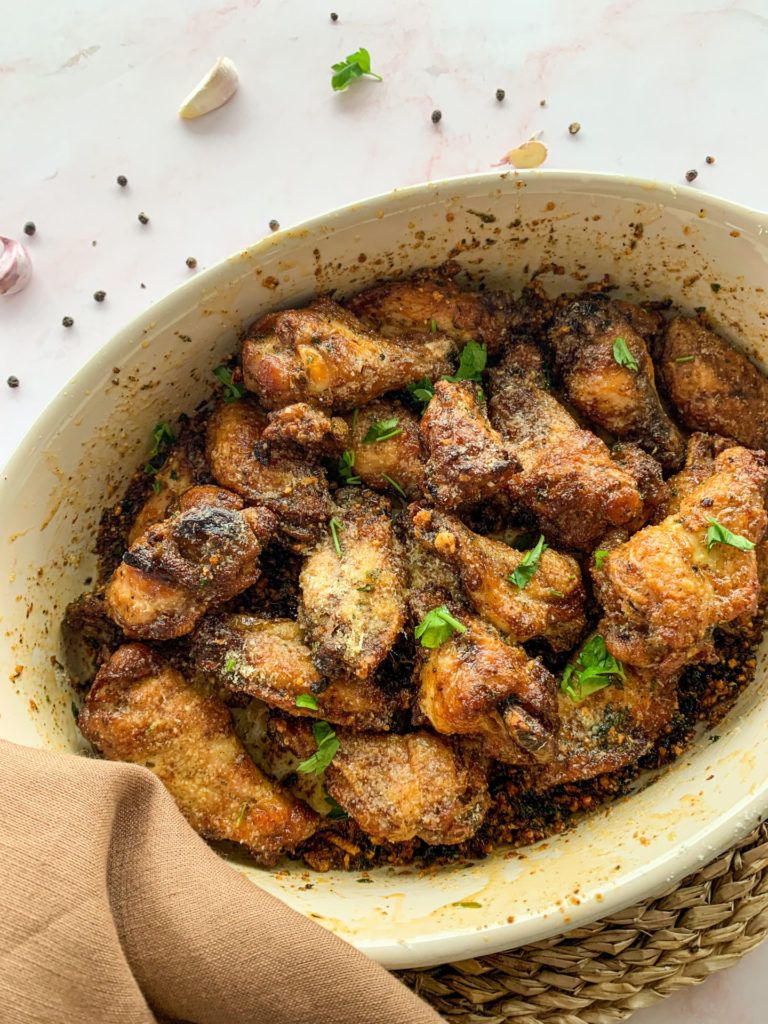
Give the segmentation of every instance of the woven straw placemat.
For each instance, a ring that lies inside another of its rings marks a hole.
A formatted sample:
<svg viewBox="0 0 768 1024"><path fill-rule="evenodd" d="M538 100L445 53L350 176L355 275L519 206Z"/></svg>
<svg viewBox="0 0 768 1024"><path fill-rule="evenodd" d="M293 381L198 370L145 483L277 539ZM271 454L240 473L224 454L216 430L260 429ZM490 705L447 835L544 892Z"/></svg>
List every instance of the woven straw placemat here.
<svg viewBox="0 0 768 1024"><path fill-rule="evenodd" d="M507 952L425 969L399 972L399 977L452 1024L613 1024L665 997L681 988L703 982L710 974L733 965L768 934L768 821L716 859L664 892L593 924Z"/></svg>

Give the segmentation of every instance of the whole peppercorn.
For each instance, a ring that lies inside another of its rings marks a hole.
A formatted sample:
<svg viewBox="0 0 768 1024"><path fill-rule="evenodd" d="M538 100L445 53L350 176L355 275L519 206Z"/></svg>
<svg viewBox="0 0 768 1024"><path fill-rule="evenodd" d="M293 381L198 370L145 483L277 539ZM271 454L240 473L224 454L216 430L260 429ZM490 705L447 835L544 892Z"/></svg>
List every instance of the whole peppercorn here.
<svg viewBox="0 0 768 1024"><path fill-rule="evenodd" d="M149 218L144 212L140 212L138 216L139 223L145 224L149 223Z"/></svg>
<svg viewBox="0 0 768 1024"><path fill-rule="evenodd" d="M336 22L338 19L338 15L335 11L330 13L330 18L332 22Z"/></svg>
<svg viewBox="0 0 768 1024"><path fill-rule="evenodd" d="M280 226L279 222L275 219L271 219L268 226L272 232L279 230Z"/></svg>
<svg viewBox="0 0 768 1024"><path fill-rule="evenodd" d="M710 164L714 164L715 160L714 156L708 155L705 160L706 163L712 165Z"/></svg>
<svg viewBox="0 0 768 1024"><path fill-rule="evenodd" d="M505 90L501 88L497 89L495 94L497 101L502 102L505 98Z"/></svg>
<svg viewBox="0 0 768 1024"><path fill-rule="evenodd" d="M572 122L568 128L569 133L573 135L577 134L580 130L581 126L579 122Z"/></svg>
<svg viewBox="0 0 768 1024"><path fill-rule="evenodd" d="M185 260L187 267L194 270L197 266L197 258L190 256Z"/></svg>
<svg viewBox="0 0 768 1024"><path fill-rule="evenodd" d="M128 180L126 176L121 174L122 175L118 175L116 180L118 185L122 187L126 187L128 183Z"/></svg>
<svg viewBox="0 0 768 1024"><path fill-rule="evenodd" d="M431 115L431 119L434 124L439 123L442 117L442 112L438 109L434 109Z"/></svg>
<svg viewBox="0 0 768 1024"><path fill-rule="evenodd" d="M69 328L73 326L74 322L73 318L69 316L64 316L62 320L62 324L64 327Z"/></svg>
<svg viewBox="0 0 768 1024"><path fill-rule="evenodd" d="M691 182L695 180L698 175L698 171L694 169L690 169L685 174L685 181Z"/></svg>
<svg viewBox="0 0 768 1024"><path fill-rule="evenodd" d="M97 302L103 302L106 297L106 292L102 290L97 290L93 295L94 300Z"/></svg>
<svg viewBox="0 0 768 1024"><path fill-rule="evenodd" d="M24 224L23 230L25 234L29 236L33 236L36 232L36 226L34 222L29 221Z"/></svg>
<svg viewBox="0 0 768 1024"><path fill-rule="evenodd" d="M13 388L18 388L20 383L19 379L15 376L12 375L7 378L7 383L8 387Z"/></svg>

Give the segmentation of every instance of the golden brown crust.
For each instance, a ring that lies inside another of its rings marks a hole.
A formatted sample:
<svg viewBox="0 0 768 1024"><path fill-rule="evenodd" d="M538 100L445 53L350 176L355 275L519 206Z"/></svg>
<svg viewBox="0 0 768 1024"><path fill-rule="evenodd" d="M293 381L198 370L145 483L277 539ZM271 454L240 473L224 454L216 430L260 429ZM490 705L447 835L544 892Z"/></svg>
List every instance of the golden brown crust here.
<svg viewBox="0 0 768 1024"><path fill-rule="evenodd" d="M354 452L353 475L359 475L366 485L376 490L397 494L393 481L411 498L419 497L425 489L424 463L418 418L398 400L380 399L369 403L347 418L351 429L349 450ZM373 424L388 421L396 418L399 433L382 441L363 443Z"/></svg>
<svg viewBox="0 0 768 1024"><path fill-rule="evenodd" d="M319 455L338 457L347 445L349 436L348 428L344 420L338 417L330 417L302 401L268 413L268 424L261 438L271 445L296 448Z"/></svg>

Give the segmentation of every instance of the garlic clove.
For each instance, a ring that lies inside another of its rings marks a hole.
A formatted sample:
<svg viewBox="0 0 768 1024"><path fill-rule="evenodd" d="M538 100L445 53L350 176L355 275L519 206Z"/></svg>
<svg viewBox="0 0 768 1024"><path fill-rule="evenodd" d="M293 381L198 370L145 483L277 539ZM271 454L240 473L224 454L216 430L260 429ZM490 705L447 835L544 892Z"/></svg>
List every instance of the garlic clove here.
<svg viewBox="0 0 768 1024"><path fill-rule="evenodd" d="M509 164L519 169L528 169L540 166L547 157L547 147L542 141L531 139L511 150L501 159L500 164Z"/></svg>
<svg viewBox="0 0 768 1024"><path fill-rule="evenodd" d="M28 252L22 244L12 239L0 236L0 294L11 294L21 291L28 284L32 274L32 265Z"/></svg>
<svg viewBox="0 0 768 1024"><path fill-rule="evenodd" d="M218 108L224 104L233 96L237 89L239 80L238 72L232 61L225 57L220 57L214 66L187 97L179 109L179 116L184 119L193 119Z"/></svg>

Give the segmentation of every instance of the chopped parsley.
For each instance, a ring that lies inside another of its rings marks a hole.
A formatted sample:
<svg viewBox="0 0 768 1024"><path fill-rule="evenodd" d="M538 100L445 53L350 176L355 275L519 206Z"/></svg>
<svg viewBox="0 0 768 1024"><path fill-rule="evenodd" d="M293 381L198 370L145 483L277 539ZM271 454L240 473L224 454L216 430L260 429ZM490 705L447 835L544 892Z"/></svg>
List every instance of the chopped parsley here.
<svg viewBox="0 0 768 1024"><path fill-rule="evenodd" d="M362 443L369 444L384 441L403 433L403 428L398 426L398 417L395 416L388 419L379 421L372 421Z"/></svg>
<svg viewBox="0 0 768 1024"><path fill-rule="evenodd" d="M407 389L415 401L422 405L421 411L424 411L434 395L434 385L429 377L425 377L420 380L407 385Z"/></svg>
<svg viewBox="0 0 768 1024"><path fill-rule="evenodd" d="M430 318L429 324L431 333L437 333L437 324L435 318Z"/></svg>
<svg viewBox="0 0 768 1024"><path fill-rule="evenodd" d="M309 773L313 772L318 774L324 771L332 761L339 747L339 742L332 727L324 721L313 722L312 730L317 747L316 752L307 759L299 764L297 770L303 773Z"/></svg>
<svg viewBox="0 0 768 1024"><path fill-rule="evenodd" d="M482 381L482 373L485 369L487 358L487 347L485 343L481 344L471 340L465 345L461 354L459 366L455 374L451 376L446 376L442 379L454 382L462 380L469 380L477 382Z"/></svg>
<svg viewBox="0 0 768 1024"><path fill-rule="evenodd" d="M390 484L403 499L408 498L405 492L402 488L396 481L386 474L382 473L382 477L390 483Z"/></svg>
<svg viewBox="0 0 768 1024"><path fill-rule="evenodd" d="M328 820L342 820L349 819L350 815L346 812L330 794L326 786L323 786L324 797L331 808L327 816Z"/></svg>
<svg viewBox="0 0 768 1024"><path fill-rule="evenodd" d="M562 678L561 688L574 702L578 702L615 681L616 676L622 680L626 678L624 666L607 651L604 639L600 634L595 634L582 648L575 661L567 665Z"/></svg>
<svg viewBox="0 0 768 1024"><path fill-rule="evenodd" d="M224 365L220 365L213 370L214 377L215 375L225 387L225 394L224 399L226 403L230 403L242 398L244 392L244 388L232 380L233 375L232 369Z"/></svg>
<svg viewBox="0 0 768 1024"><path fill-rule="evenodd" d="M232 657L227 659L225 666L225 670L228 674L235 670L236 661L234 657Z"/></svg>
<svg viewBox="0 0 768 1024"><path fill-rule="evenodd" d="M295 700L295 706L312 710L318 710L318 703L316 697L310 693L298 695Z"/></svg>
<svg viewBox="0 0 768 1024"><path fill-rule="evenodd" d="M416 639L420 640L421 646L430 649L435 649L450 638L455 630L463 634L467 631L465 626L451 615L446 606L442 605L429 611L415 629L414 634Z"/></svg>
<svg viewBox="0 0 768 1024"><path fill-rule="evenodd" d="M600 549L595 551L594 555L596 568L601 568L605 559L609 556L609 550L604 549Z"/></svg>
<svg viewBox="0 0 768 1024"><path fill-rule="evenodd" d="M346 57L345 61L341 61L332 65L333 74L331 82L334 91L341 91L347 88L353 80L361 78L365 74L379 81L383 80L380 76L372 72L370 68L371 61L369 52L362 46L358 51Z"/></svg>
<svg viewBox="0 0 768 1024"><path fill-rule="evenodd" d="M342 454L339 460L338 469L339 474L347 485L358 485L362 482L360 475L354 475L353 471L355 460L355 454L354 450L345 450Z"/></svg>
<svg viewBox="0 0 768 1024"><path fill-rule="evenodd" d="M541 556L548 546L545 542L544 535L540 535L535 547L525 553L522 559L511 575L507 577L507 580L515 585L520 589L523 589L533 576L538 568Z"/></svg>
<svg viewBox="0 0 768 1024"><path fill-rule="evenodd" d="M688 362L693 361L695 355L686 355L688 356L679 357L673 360L676 363L684 363Z"/></svg>
<svg viewBox="0 0 768 1024"><path fill-rule="evenodd" d="M330 529L333 542L335 548L338 556L341 560L342 555L341 548L338 536L338 532L343 531L344 527L337 519L333 518L330 521Z"/></svg>
<svg viewBox="0 0 768 1024"><path fill-rule="evenodd" d="M167 423L161 422L156 425L152 432L154 443L149 455L149 459L144 468L144 473L153 475L157 479L153 480L153 489L156 494L162 489L162 484L156 477L162 464L165 459L168 448L176 441L175 435Z"/></svg>
<svg viewBox="0 0 768 1024"><path fill-rule="evenodd" d="M455 902L451 905L457 907L469 908L474 909L481 908L481 903L474 901L458 901L460 902Z"/></svg>
<svg viewBox="0 0 768 1024"><path fill-rule="evenodd" d="M710 286L711 290L715 293L717 293L721 290L721 285L718 283L711 283Z"/></svg>
<svg viewBox="0 0 768 1024"><path fill-rule="evenodd" d="M240 826L243 820L245 813L247 809L248 805L247 803L243 803L240 809L239 815L236 822L236 827Z"/></svg>
<svg viewBox="0 0 768 1024"><path fill-rule="evenodd" d="M626 367L636 373L639 369L638 364L634 357L631 353L624 338L618 336L613 343L613 356L617 364Z"/></svg>
<svg viewBox="0 0 768 1024"><path fill-rule="evenodd" d="M509 543L509 546L518 551L526 551L534 545L536 536L532 531L527 531L518 535L514 540Z"/></svg>
<svg viewBox="0 0 768 1024"><path fill-rule="evenodd" d="M707 520L710 524L707 531L707 550L710 551L715 544L719 543L728 545L743 551L747 551L751 550L756 546L753 542L742 536L733 533L725 527L720 524L714 518L707 516Z"/></svg>

